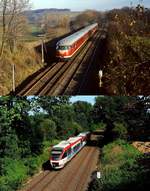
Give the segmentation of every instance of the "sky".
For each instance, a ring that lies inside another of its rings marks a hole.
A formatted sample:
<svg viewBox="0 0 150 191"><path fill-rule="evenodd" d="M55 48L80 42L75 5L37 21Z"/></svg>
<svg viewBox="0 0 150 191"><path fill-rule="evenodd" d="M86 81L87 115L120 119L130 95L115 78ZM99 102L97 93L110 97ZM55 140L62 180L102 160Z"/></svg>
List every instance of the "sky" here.
<svg viewBox="0 0 150 191"><path fill-rule="evenodd" d="M70 101L73 103L77 101L85 101L91 103L93 105L95 102L95 97L97 96L72 96Z"/></svg>
<svg viewBox="0 0 150 191"><path fill-rule="evenodd" d="M108 10L115 8L120 8L126 6L130 6L130 2L132 1L133 3L133 5L137 5L138 3L142 1L142 0L30 0L31 2L32 9L52 8L68 8L72 10L73 11L82 11L88 9L94 9L103 11ZM143 0L144 7L150 7L150 0Z"/></svg>

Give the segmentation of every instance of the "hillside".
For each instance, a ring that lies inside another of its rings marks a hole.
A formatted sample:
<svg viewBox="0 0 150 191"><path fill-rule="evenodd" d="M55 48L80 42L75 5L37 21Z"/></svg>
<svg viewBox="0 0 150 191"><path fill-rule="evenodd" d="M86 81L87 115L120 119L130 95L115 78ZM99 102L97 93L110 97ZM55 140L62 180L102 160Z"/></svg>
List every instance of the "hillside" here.
<svg viewBox="0 0 150 191"><path fill-rule="evenodd" d="M72 16L75 16L79 14L79 12L73 12L69 9L61 9L52 8L48 9L42 9L30 10L25 12L25 16L28 18L29 22L34 23L38 21L38 19L42 17L43 15L48 14L56 15L57 14Z"/></svg>

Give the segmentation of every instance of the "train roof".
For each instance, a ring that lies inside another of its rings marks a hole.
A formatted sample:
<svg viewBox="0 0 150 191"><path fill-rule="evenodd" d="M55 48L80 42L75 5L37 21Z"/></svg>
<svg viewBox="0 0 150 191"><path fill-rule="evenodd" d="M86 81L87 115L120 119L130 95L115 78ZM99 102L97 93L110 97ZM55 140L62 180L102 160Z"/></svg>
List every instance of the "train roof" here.
<svg viewBox="0 0 150 191"><path fill-rule="evenodd" d="M60 149L63 149L71 145L76 143L78 141L82 139L79 137L72 137L67 140L63 141L62 141L58 144L52 147L55 149L58 148Z"/></svg>
<svg viewBox="0 0 150 191"><path fill-rule="evenodd" d="M83 136L85 136L90 133L88 130L87 132L83 132L78 135L78 137Z"/></svg>
<svg viewBox="0 0 150 191"><path fill-rule="evenodd" d="M70 143L66 140L67 141L62 141L58 144L54 146L52 147L54 148L58 148L56 147L60 148L64 148L70 145Z"/></svg>
<svg viewBox="0 0 150 191"><path fill-rule="evenodd" d="M97 23L90 25L80 30L65 38L57 42L57 45L62 46L70 46L71 45L83 36L89 31L98 25Z"/></svg>

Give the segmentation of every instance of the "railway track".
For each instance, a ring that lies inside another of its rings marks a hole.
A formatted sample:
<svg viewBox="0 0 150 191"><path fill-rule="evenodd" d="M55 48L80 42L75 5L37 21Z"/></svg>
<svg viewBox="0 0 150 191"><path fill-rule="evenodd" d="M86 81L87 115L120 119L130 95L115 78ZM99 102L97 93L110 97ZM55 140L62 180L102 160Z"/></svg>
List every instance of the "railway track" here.
<svg viewBox="0 0 150 191"><path fill-rule="evenodd" d="M47 68L43 71L28 84L27 85L24 89L17 93L17 95L23 96L32 95L62 95L65 90L70 83L71 80L80 66L87 58L89 54L89 52L94 45L92 47L92 43L94 44L93 42L89 41L85 44L84 44L82 48L76 54L72 59L66 62L61 62L55 63L51 66ZM99 36L99 33L98 32L94 34L93 38L95 38L97 36Z"/></svg>
<svg viewBox="0 0 150 191"><path fill-rule="evenodd" d="M47 91L48 95L63 95L65 90L68 86L70 82L74 76L80 66L85 62L86 62L87 58L87 55L90 50L91 52L91 46L92 42L89 42L83 51L81 52L80 53L75 59L69 66L66 71L61 75L63 76L59 76L57 79L58 79L54 85L52 87L48 93ZM98 35L97 33L96 35Z"/></svg>
<svg viewBox="0 0 150 191"><path fill-rule="evenodd" d="M62 176L62 179L64 175L62 173L64 170L66 175L67 174L69 169L70 169L71 165L71 161L70 161L65 168L59 171L49 171L45 173L44 171L41 175L38 175L41 177L35 177L36 181L33 180L33 181L30 186L26 186L28 187L22 190L23 191L46 191L46 189L51 187L51 183L52 185L54 181L58 179L57 178L58 176ZM88 149L86 148L84 148L83 151L80 152L83 152L78 154L80 155L76 155L80 158L77 160L73 160L75 166L80 163L80 164L85 160L82 160L86 158L85 155L90 155L88 154L87 153Z"/></svg>
<svg viewBox="0 0 150 191"><path fill-rule="evenodd" d="M99 151L98 147L91 145L96 145L96 141L98 144L98 140L99 140L97 135L92 135L91 139L90 146L86 146L76 155L74 157L63 169L59 170L53 170L45 171L35 176L30 180L27 183L21 191L73 191L85 191L90 180L92 172L96 170L97 161L99 156Z"/></svg>
<svg viewBox="0 0 150 191"><path fill-rule="evenodd" d="M95 45L93 42L93 47L90 47L93 49L91 50L87 53L85 58L85 62L79 66L79 67L72 77L67 87L63 93L65 95L77 95L81 94L82 88L84 85L84 83L86 83L88 79L88 75L87 75L89 71L90 70L94 59L97 52L97 50L99 46L100 38L100 34L98 34L99 35L95 36L95 40L94 38ZM88 60L88 65L87 63Z"/></svg>
<svg viewBox="0 0 150 191"><path fill-rule="evenodd" d="M94 153L95 153L96 148L91 148L91 150L87 153L86 157L83 157L81 161L80 159L80 162L75 170L76 171L72 171L69 175L68 180L67 179L68 184L65 184L65 186L63 188L64 191L69 191L71 190L78 191L79 187L78 188L80 181L81 177L79 175L80 171L84 172L82 170L88 167L89 163L90 163L91 159L92 158ZM78 174L78 176L75 176L75 174ZM81 167L82 165L82 169Z"/></svg>
<svg viewBox="0 0 150 191"><path fill-rule="evenodd" d="M85 67L84 68L87 66L87 62L90 57L90 54L91 56L93 50L95 47L95 43L100 34L98 33L96 33L94 37L96 38L90 42L87 48L83 53L82 51L81 57L79 57L77 58L75 64L74 62L72 67L71 65L70 67L62 77L59 82L59 83L56 84L55 87L54 91L50 91L50 94L53 95L62 95L67 94L66 90L67 88L71 88L73 92L71 92L73 93L68 95L73 95L74 89L72 89L73 87L71 85L72 80L76 78L77 75L76 74L80 71L81 67ZM80 81L76 82L79 83L79 82Z"/></svg>

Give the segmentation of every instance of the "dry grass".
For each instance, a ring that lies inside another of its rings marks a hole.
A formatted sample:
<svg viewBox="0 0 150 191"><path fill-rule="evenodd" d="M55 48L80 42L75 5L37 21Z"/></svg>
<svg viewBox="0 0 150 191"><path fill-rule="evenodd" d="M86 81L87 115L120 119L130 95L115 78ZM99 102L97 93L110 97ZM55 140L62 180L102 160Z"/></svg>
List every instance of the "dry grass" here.
<svg viewBox="0 0 150 191"><path fill-rule="evenodd" d="M150 142L143 142L135 141L137 142L134 142L131 144L141 152L144 153L150 153Z"/></svg>
<svg viewBox="0 0 150 191"><path fill-rule="evenodd" d="M3 57L1 58L0 63L0 69L1 67L0 74L0 95L5 95L9 93L12 89L12 65L14 62L16 70L15 73L16 86L17 86L27 77L32 74L40 68L42 67L42 64L40 63L40 59L38 55L34 52L34 50L26 48L22 46L19 46L17 51L13 54L6 50Z"/></svg>

